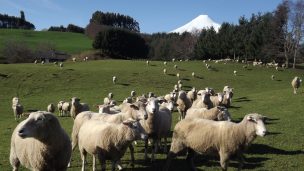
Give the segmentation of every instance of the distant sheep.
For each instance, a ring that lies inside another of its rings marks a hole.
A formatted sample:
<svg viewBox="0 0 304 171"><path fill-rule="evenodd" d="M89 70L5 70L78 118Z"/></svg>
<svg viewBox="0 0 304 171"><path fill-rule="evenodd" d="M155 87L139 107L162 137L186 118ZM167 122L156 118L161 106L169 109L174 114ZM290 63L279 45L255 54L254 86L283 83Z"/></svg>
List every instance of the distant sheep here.
<svg viewBox="0 0 304 171"><path fill-rule="evenodd" d="M63 64L62 61L59 65L60 68L63 68Z"/></svg>
<svg viewBox="0 0 304 171"><path fill-rule="evenodd" d="M167 69L163 69L163 72L166 76L167 72Z"/></svg>
<svg viewBox="0 0 304 171"><path fill-rule="evenodd" d="M229 160L231 156L237 155L239 162L239 169L241 169L243 165L243 153L246 148L252 143L257 136L265 136L266 132L266 128L264 122L264 116L257 114L247 114L244 118L240 123L234 123L226 121L215 121L203 119L185 119L177 123L174 129L173 134L170 152L169 152L164 170L169 170L170 164L172 159L176 157L179 152L185 149L189 149L187 159L191 165L191 170L196 170L193 161L194 153L197 152L201 154L209 154L213 152L219 154L220 158L220 162L222 170L227 170Z"/></svg>
<svg viewBox="0 0 304 171"><path fill-rule="evenodd" d="M176 75L179 80L180 78L180 74L178 72Z"/></svg>
<svg viewBox="0 0 304 171"><path fill-rule="evenodd" d="M104 98L104 104L110 104L113 99L113 95L114 96L112 92L110 92L107 97Z"/></svg>
<svg viewBox="0 0 304 171"><path fill-rule="evenodd" d="M73 62L76 62L76 58L74 56L72 59Z"/></svg>
<svg viewBox="0 0 304 171"><path fill-rule="evenodd" d="M167 64L166 60L164 63L165 67Z"/></svg>
<svg viewBox="0 0 304 171"><path fill-rule="evenodd" d="M177 69L179 67L176 65L174 65L174 68Z"/></svg>
<svg viewBox="0 0 304 171"><path fill-rule="evenodd" d="M15 118L15 120L20 119L23 112L23 106L21 105L18 97L13 97L12 102L12 107Z"/></svg>
<svg viewBox="0 0 304 171"><path fill-rule="evenodd" d="M55 105L52 103L47 106L47 111L51 113L54 113L55 111Z"/></svg>
<svg viewBox="0 0 304 171"><path fill-rule="evenodd" d="M149 67L150 61L147 60L146 63L147 67L148 65Z"/></svg>
<svg viewBox="0 0 304 171"><path fill-rule="evenodd" d="M235 76L237 75L237 71L235 69L233 72Z"/></svg>
<svg viewBox="0 0 304 171"><path fill-rule="evenodd" d="M20 165L20 164L27 168L27 169L39 171L48 170L56 170L60 171L67 170L68 163L71 156L71 143L69 137L61 126L57 118L51 113L40 111L31 113L27 119L18 124L13 132L11 140L10 159L10 163L12 166L14 171L17 171Z"/></svg>
<svg viewBox="0 0 304 171"><path fill-rule="evenodd" d="M112 77L113 84L116 84L117 80L117 77L115 76Z"/></svg>
<svg viewBox="0 0 304 171"><path fill-rule="evenodd" d="M132 90L130 94L133 99L136 95L136 91Z"/></svg>
<svg viewBox="0 0 304 171"><path fill-rule="evenodd" d="M193 87L191 91L187 92L187 96L189 100L190 99L192 103L197 99L197 91L195 87Z"/></svg>
<svg viewBox="0 0 304 171"><path fill-rule="evenodd" d="M70 102L63 102L62 107L62 116L68 116L68 115L71 110L71 106Z"/></svg>
<svg viewBox="0 0 304 171"><path fill-rule="evenodd" d="M57 107L59 114L58 116L63 116L63 111L62 106L63 108L64 101L59 101L57 105Z"/></svg>
<svg viewBox="0 0 304 171"><path fill-rule="evenodd" d="M89 107L88 104L84 103L80 103L80 99L76 97L72 97L74 98L71 98L71 107L70 114L73 119L75 119L76 116L81 112L85 111L89 111Z"/></svg>
<svg viewBox="0 0 304 171"><path fill-rule="evenodd" d="M192 72L192 77L195 78L195 72Z"/></svg>
<svg viewBox="0 0 304 171"><path fill-rule="evenodd" d="M275 76L273 75L271 75L271 80L275 80Z"/></svg>
<svg viewBox="0 0 304 171"><path fill-rule="evenodd" d="M36 60L35 59L34 64L37 64L38 62L38 60Z"/></svg>
<svg viewBox="0 0 304 171"><path fill-rule="evenodd" d="M299 77L296 76L296 78L295 76L291 83L292 86L294 90L294 94L297 94L297 90L300 86L302 81Z"/></svg>

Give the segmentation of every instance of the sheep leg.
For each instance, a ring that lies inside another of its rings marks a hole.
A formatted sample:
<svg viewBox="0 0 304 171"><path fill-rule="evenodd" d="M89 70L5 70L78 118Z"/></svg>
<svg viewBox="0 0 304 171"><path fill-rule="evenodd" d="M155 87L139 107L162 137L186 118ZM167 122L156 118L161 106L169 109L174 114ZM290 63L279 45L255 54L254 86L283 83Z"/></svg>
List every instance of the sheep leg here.
<svg viewBox="0 0 304 171"><path fill-rule="evenodd" d="M80 149L80 151L82 162L82 171L86 171L85 170L86 161L85 163L86 160L86 156L87 152L83 149Z"/></svg>
<svg viewBox="0 0 304 171"><path fill-rule="evenodd" d="M96 157L97 156L93 155L93 162L92 166L93 164L92 168L93 166L93 171L96 171Z"/></svg>
<svg viewBox="0 0 304 171"><path fill-rule="evenodd" d="M134 148L132 144L130 144L129 147L131 158L131 166L134 167L135 158L134 157Z"/></svg>
<svg viewBox="0 0 304 171"><path fill-rule="evenodd" d="M219 153L220 157L220 161L221 167L223 171L226 171L228 166L229 158L228 154L222 151L219 152L220 154Z"/></svg>
<svg viewBox="0 0 304 171"><path fill-rule="evenodd" d="M155 159L155 158L154 155L155 157L155 152L157 149L156 145L157 147L156 142L157 144L157 139L153 138L152 140L152 144L151 157L151 161L152 163Z"/></svg>
<svg viewBox="0 0 304 171"><path fill-rule="evenodd" d="M11 149L10 156L10 162L13 168L13 171L18 171L18 170L20 166L20 162L15 153L14 150Z"/></svg>
<svg viewBox="0 0 304 171"><path fill-rule="evenodd" d="M194 164L193 159L195 155L195 154L194 150L193 150L189 148L188 150L188 154L186 159L188 162L190 169L190 170L195 171L196 171L196 169Z"/></svg>
<svg viewBox="0 0 304 171"><path fill-rule="evenodd" d="M121 160L117 160L119 161L112 162L112 170L115 171L115 166L117 166L118 170L122 170L123 168L121 165ZM114 163L114 167L113 165Z"/></svg>
<svg viewBox="0 0 304 171"><path fill-rule="evenodd" d="M171 151L170 151L167 156L166 162L164 167L163 170L164 171L168 171L169 170L172 159L176 158L177 154L178 153L175 153Z"/></svg>
<svg viewBox="0 0 304 171"><path fill-rule="evenodd" d="M98 154L98 158L100 162L102 171L106 171L106 161L105 156L103 156L99 151Z"/></svg>
<svg viewBox="0 0 304 171"><path fill-rule="evenodd" d="M244 165L244 158L243 154L239 151L237 154L237 159L239 163L238 171L239 170L241 170Z"/></svg>
<svg viewBox="0 0 304 171"><path fill-rule="evenodd" d="M147 160L148 159L147 155L148 143L148 139L146 139L145 142L145 152L144 159Z"/></svg>
<svg viewBox="0 0 304 171"><path fill-rule="evenodd" d="M164 153L167 153L167 137L164 137Z"/></svg>

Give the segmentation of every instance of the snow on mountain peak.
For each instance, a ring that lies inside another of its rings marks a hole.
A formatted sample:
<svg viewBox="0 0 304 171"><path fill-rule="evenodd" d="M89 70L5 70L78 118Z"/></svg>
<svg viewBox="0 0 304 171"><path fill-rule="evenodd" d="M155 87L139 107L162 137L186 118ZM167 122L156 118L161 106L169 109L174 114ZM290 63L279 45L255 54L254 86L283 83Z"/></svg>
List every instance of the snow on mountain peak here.
<svg viewBox="0 0 304 171"><path fill-rule="evenodd" d="M214 27L215 31L219 31L218 30L221 25L215 22L207 15L199 15L199 16L192 20L188 23L183 26L180 27L170 32L171 33L178 33L182 34L183 32L187 32L194 33L203 29L204 28L208 29L209 28L213 26L213 29Z"/></svg>

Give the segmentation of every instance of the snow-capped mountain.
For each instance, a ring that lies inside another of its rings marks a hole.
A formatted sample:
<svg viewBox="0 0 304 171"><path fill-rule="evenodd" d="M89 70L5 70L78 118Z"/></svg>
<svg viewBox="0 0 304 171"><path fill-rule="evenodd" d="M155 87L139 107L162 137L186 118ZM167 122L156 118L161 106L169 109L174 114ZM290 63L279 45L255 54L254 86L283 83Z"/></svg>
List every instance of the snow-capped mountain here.
<svg viewBox="0 0 304 171"><path fill-rule="evenodd" d="M207 15L200 15L188 23L183 26L180 27L172 31L169 32L172 33L180 33L187 32L194 33L203 29L204 28L209 29L212 25L216 32L220 27L221 25L215 22Z"/></svg>

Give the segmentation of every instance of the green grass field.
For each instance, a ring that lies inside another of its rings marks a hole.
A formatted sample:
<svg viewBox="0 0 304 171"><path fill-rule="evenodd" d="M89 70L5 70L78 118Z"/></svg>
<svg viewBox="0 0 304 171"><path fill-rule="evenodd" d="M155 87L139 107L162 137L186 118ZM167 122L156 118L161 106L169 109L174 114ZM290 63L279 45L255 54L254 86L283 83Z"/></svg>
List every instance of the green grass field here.
<svg viewBox="0 0 304 171"><path fill-rule="evenodd" d="M29 47L35 48L38 44L43 43L49 43L55 45L56 50L65 52L69 54L73 54L92 49L92 40L83 34L76 33L62 32L57 32L39 31L12 29L0 29L0 51L3 47L3 44L8 40L16 40L25 42Z"/></svg>
<svg viewBox="0 0 304 171"><path fill-rule="evenodd" d="M293 70L277 71L273 68L255 67L243 69L241 64L211 64L215 69L211 71L207 71L202 61L176 62L180 69L175 70L171 61L167 67L168 75L163 74L164 64L160 62L152 61L150 66L146 66L145 61L104 60L102 61L94 61L74 63L65 63L63 70L52 64L43 65L37 64L20 64L0 65L0 141L0 170L12 170L9 161L10 138L13 130L18 123L14 119L11 104L12 97L18 95L25 110L38 109L43 111L50 102L56 104L61 100L68 100L74 96L80 97L82 102L89 103L92 110L97 111L94 106L103 102L103 98L110 92L114 92L114 99L121 101L128 96L131 90L136 90L138 95L151 91L159 95L164 95L172 90L177 81L175 74L179 71L186 91L195 86L198 90L207 87L212 87L217 91L221 91L226 84L234 88L233 107L229 109L234 122L239 122L245 114L256 112L270 117L266 126L270 134L263 138L259 137L253 142L246 155L244 170L304 170L304 122L303 109L304 99L303 88L299 88L299 93L294 95L290 83L294 76L303 76L303 70ZM156 155L156 161L152 164L143 160L143 142L135 147L136 161L134 170L157 170L162 169L166 156L163 152ZM195 161L195 165L201 170L220 170L220 164L216 158L198 156ZM184 156L180 156L171 163L171 170L189 170ZM78 147L73 153L72 167L68 170L81 170L81 162ZM72 118L58 118L69 135L73 124ZM122 161L124 167L130 168L128 150ZM229 170L237 170L237 161L231 160ZM118 84L112 85L112 75L118 76ZM173 126L177 123L178 113L174 112ZM198 78L190 78L193 71L197 74ZM239 75L233 76L233 70L237 70ZM270 77L273 73L276 78L273 82ZM89 167L91 167L91 157L89 156ZM109 163L106 169L110 169Z"/></svg>

